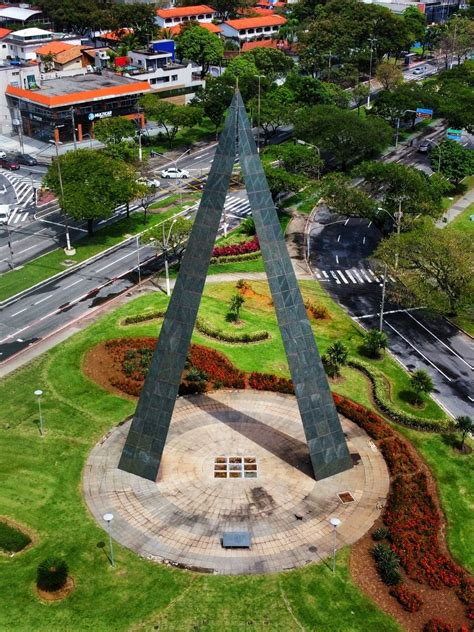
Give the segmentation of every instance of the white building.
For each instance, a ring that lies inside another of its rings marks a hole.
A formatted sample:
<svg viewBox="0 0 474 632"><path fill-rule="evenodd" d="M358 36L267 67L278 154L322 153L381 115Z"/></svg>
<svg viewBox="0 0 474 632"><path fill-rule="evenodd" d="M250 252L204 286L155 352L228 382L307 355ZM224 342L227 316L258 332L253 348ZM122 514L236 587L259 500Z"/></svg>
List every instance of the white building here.
<svg viewBox="0 0 474 632"><path fill-rule="evenodd" d="M204 86L204 82L200 78L201 68L190 63L186 64L176 63L174 59L174 51L156 49L160 42L152 42L149 50L134 50L129 52L128 56L130 64L134 69L129 71L124 75L131 77L136 80L145 81L149 83L153 92L166 92L166 99L178 104L186 104L193 98L197 89Z"/></svg>
<svg viewBox="0 0 474 632"><path fill-rule="evenodd" d="M13 31L2 39L2 46L0 52L1 59L9 59L24 62L37 61L36 51L45 45L59 38L64 37L63 34L54 33L50 31L34 27ZM66 40L68 45L81 45L81 38L71 38Z"/></svg>
<svg viewBox="0 0 474 632"><path fill-rule="evenodd" d="M37 64L30 64L14 65L6 64L0 66L0 134L10 135L14 130L12 121L20 121L17 113L13 111L7 102L6 95L6 91L8 86L25 89L31 89L40 84L40 70Z"/></svg>
<svg viewBox="0 0 474 632"><path fill-rule="evenodd" d="M235 40L241 44L245 42L259 40L271 39L274 34L278 32L282 25L286 24L286 19L279 15L262 16L224 21L221 25L221 29L222 35L226 38Z"/></svg>
<svg viewBox="0 0 474 632"><path fill-rule="evenodd" d="M211 23L216 17L216 10L206 5L197 5L193 6L179 7L167 9L158 9L156 12L156 23L162 28L167 28L192 20L194 20L205 23Z"/></svg>

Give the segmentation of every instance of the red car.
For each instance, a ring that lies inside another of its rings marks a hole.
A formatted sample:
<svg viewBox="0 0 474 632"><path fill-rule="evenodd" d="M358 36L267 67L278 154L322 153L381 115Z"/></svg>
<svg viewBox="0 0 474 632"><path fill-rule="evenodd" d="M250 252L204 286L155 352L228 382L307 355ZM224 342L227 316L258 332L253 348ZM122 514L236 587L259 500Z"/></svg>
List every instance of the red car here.
<svg viewBox="0 0 474 632"><path fill-rule="evenodd" d="M0 158L0 167L3 168L10 170L18 170L20 169L20 165L18 163L13 160L6 158Z"/></svg>

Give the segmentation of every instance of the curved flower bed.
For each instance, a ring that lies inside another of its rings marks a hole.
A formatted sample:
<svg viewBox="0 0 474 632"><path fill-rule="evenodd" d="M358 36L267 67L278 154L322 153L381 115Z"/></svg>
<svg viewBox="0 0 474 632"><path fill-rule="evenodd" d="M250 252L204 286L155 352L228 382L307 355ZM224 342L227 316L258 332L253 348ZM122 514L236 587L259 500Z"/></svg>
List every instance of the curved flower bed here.
<svg viewBox="0 0 474 632"><path fill-rule="evenodd" d="M215 246L212 253L212 256L217 258L224 257L241 255L258 252L260 249L258 238L257 235L250 240L234 244L219 246Z"/></svg>

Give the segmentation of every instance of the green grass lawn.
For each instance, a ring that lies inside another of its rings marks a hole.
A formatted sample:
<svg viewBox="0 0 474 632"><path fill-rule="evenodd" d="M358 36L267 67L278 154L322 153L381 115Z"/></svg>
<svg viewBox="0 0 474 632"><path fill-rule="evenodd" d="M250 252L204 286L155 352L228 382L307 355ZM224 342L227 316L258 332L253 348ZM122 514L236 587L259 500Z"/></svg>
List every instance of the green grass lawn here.
<svg viewBox="0 0 474 632"><path fill-rule="evenodd" d="M474 221L471 221L470 217L474 215L474 203L470 205L460 214L451 222L447 226L448 230L449 229L455 230L474 235Z"/></svg>
<svg viewBox="0 0 474 632"><path fill-rule="evenodd" d="M57 249L26 264L21 268L0 275L0 302L68 268L64 263L66 259L77 264L123 241L127 235L135 235L154 225L159 223L181 211L185 207L197 199L195 195L184 196L181 204L176 203L178 197L157 202L153 206L154 210L166 209L159 213L148 213L146 224L143 212L137 212L124 219L96 232L93 236L84 238L74 244L77 253L72 256L66 256L63 249Z"/></svg>

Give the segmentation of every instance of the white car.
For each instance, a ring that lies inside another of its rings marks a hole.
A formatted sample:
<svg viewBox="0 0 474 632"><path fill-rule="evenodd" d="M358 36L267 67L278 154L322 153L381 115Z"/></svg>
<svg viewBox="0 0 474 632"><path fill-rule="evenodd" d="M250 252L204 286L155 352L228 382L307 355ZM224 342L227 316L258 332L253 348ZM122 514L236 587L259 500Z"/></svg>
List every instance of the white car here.
<svg viewBox="0 0 474 632"><path fill-rule="evenodd" d="M426 69L425 67L418 67L414 69L413 72L414 75L420 75L424 73Z"/></svg>
<svg viewBox="0 0 474 632"><path fill-rule="evenodd" d="M150 187L160 188L160 180L153 178L148 178L142 177L144 178L139 178L138 181L140 184L144 184Z"/></svg>
<svg viewBox="0 0 474 632"><path fill-rule="evenodd" d="M161 174L162 178L170 178L185 179L190 177L190 173L186 170L173 167L172 167L162 171Z"/></svg>
<svg viewBox="0 0 474 632"><path fill-rule="evenodd" d="M0 158L6 158L7 156L6 152L5 151L1 151L0 149Z"/></svg>

